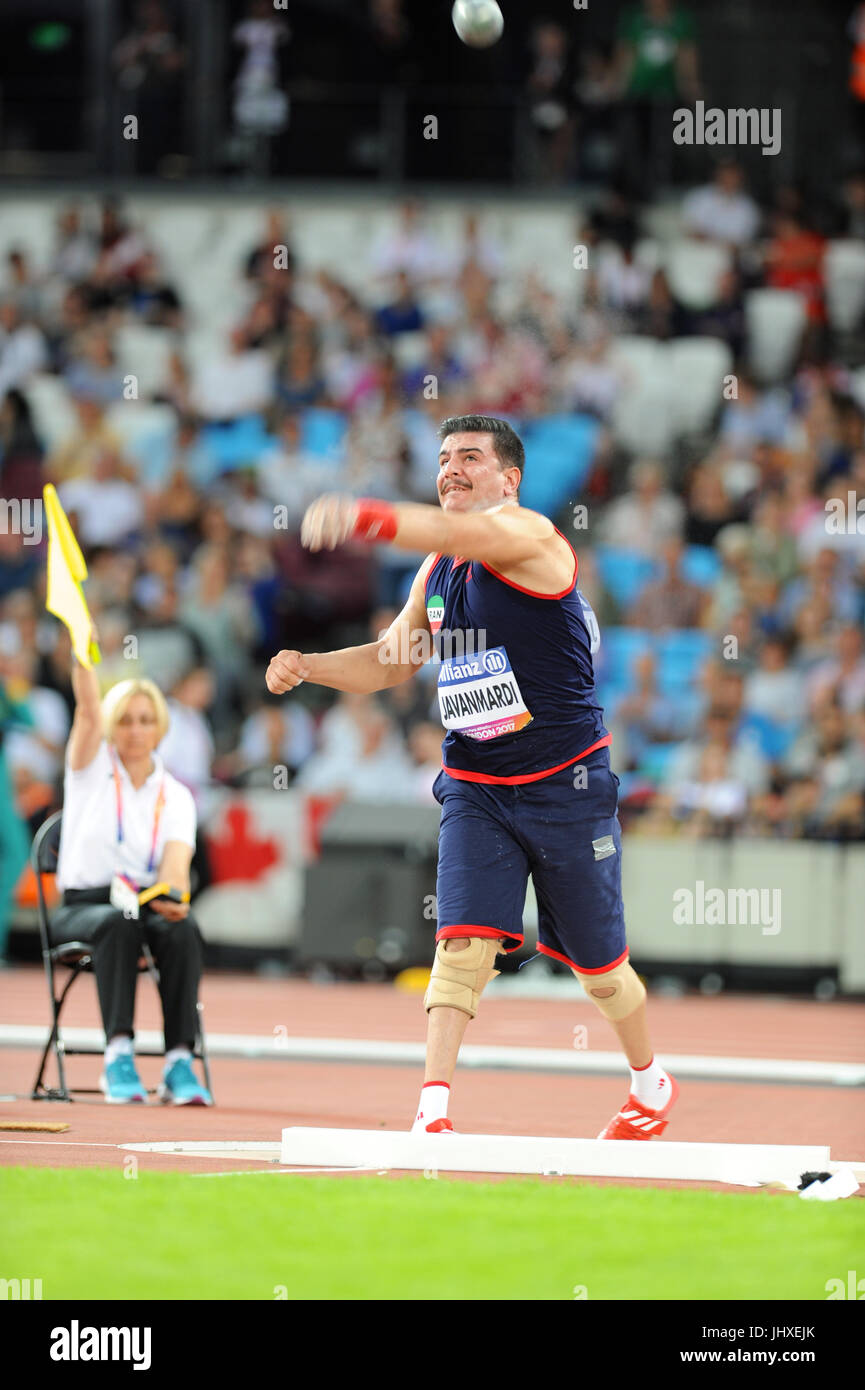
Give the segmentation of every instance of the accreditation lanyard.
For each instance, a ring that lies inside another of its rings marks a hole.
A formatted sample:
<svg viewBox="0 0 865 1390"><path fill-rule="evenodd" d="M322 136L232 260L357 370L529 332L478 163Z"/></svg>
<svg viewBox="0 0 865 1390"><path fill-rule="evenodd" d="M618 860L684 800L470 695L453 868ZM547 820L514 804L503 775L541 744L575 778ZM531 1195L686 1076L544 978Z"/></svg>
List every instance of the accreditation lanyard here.
<svg viewBox="0 0 865 1390"><path fill-rule="evenodd" d="M147 869L149 874L155 866L156 848L160 823L165 801L165 780L164 775L161 780L155 806L150 853ZM117 844L123 843L123 795L121 778L113 750L111 756L112 770L115 788L117 819Z"/></svg>

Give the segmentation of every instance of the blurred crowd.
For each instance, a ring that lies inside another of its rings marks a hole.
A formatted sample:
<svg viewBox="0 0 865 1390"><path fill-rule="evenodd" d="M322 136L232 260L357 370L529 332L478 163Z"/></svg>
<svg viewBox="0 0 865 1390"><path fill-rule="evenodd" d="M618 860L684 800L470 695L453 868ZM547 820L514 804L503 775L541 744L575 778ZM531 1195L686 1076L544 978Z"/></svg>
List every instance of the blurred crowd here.
<svg viewBox="0 0 865 1390"><path fill-rule="evenodd" d="M865 837L865 517L856 517L855 498L865 498L865 415L826 318L823 277L824 235L813 228L796 188L781 189L772 208L757 205L737 164L725 163L682 204L686 233L722 242L731 257L713 305L698 312L676 302L665 274L634 257L641 208L611 189L578 230L590 253L586 293L573 305L546 287L542 268L517 281L482 216L466 215L458 251L443 251L417 202L404 203L388 231L367 248L363 295L348 287L335 271L305 267L283 209L273 209L235 268L244 303L225 338L190 350L196 326L186 292L120 203L68 205L59 210L51 257L39 262L24 244L8 253L0 302L0 498L26 501L54 482L81 541L89 567L87 594L100 635L104 686L138 673L154 677L169 696L173 722L164 750L168 765L203 802L212 783L272 785L276 765L301 789L326 797L427 801L441 753L433 670L378 697L342 696L304 685L289 699L268 696L263 671L277 649L323 650L376 637L399 609L420 558L356 547L312 555L299 546L298 521L312 496L334 489L395 499L434 501L438 421L468 409L526 421L552 414L591 416L599 430L584 493L590 523L575 533L568 498L556 518L580 552L581 581L618 660L598 664L628 816L635 828L848 839ZM72 709L67 634L44 610L45 546L0 527L0 675L5 756L21 815L35 824L57 797ZM620 334L662 339L699 334L721 338L734 352L737 392L721 394L711 430L659 459L634 456L618 443L610 420L629 383L613 352ZM797 289L808 301L808 330L790 378L766 388L745 365L744 291L759 284ZM130 400L129 332L167 353L154 385ZM851 177L831 214L844 236L865 237L865 178ZM689 647L680 682L664 675L670 634L698 634ZM48 444L38 424L47 401L69 411L69 426ZM852 525L829 527L826 500L854 495ZM124 412L148 409L157 423L150 434L127 433ZM625 593L615 580L629 566L639 578Z"/></svg>

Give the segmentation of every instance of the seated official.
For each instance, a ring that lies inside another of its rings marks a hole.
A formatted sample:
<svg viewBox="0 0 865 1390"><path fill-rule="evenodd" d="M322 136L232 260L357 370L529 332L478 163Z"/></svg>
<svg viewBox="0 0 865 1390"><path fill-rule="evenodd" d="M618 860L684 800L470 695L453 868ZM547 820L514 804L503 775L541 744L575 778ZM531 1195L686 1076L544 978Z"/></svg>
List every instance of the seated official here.
<svg viewBox="0 0 865 1390"><path fill-rule="evenodd" d="M52 914L51 935L57 943L70 940L92 943L94 969L107 1046L100 1086L110 1103L144 1102L147 1094L135 1067L133 1018L139 959L144 941L149 945L157 966L164 1022L165 1066L158 1094L163 1102L212 1105L211 1095L197 1080L192 1066L203 949L199 928L189 908L189 873L196 835L196 812L191 792L166 771L156 749L169 725L169 713L159 688L149 680L126 680L112 687L101 700L96 672L73 662L75 713L66 753L63 813L57 876L63 904ZM169 891L141 906L138 892L156 884L166 884Z"/></svg>

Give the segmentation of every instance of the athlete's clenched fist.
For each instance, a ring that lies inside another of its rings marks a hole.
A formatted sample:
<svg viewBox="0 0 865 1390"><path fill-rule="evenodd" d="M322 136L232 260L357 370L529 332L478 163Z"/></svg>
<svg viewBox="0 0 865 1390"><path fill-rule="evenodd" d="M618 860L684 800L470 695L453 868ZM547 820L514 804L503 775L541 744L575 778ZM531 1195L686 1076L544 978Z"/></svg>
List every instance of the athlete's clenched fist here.
<svg viewBox="0 0 865 1390"><path fill-rule="evenodd" d="M306 548L315 551L325 548L332 549L343 543L353 534L358 515L358 504L356 500L337 494L326 494L316 499L308 508L301 524L301 542Z"/></svg>
<svg viewBox="0 0 865 1390"><path fill-rule="evenodd" d="M309 673L304 656L299 651L283 650L272 658L266 673L266 684L269 691L274 694L281 694L298 686Z"/></svg>

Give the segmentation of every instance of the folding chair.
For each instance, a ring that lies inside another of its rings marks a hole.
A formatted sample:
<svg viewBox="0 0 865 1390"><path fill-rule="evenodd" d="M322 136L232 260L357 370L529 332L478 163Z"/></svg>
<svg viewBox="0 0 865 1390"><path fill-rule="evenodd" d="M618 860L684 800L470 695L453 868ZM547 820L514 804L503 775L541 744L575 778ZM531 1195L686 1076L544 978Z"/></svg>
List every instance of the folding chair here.
<svg viewBox="0 0 865 1390"><path fill-rule="evenodd" d="M61 1010L71 987L80 974L93 969L93 944L71 940L58 944L51 944L50 923L43 876L56 873L63 811L56 811L39 828L32 843L30 859L36 881L39 925L43 959L52 1007L52 1027L41 1057L38 1073L31 1094L31 1099L72 1102L73 1098L66 1080L64 1058L70 1055L102 1055L103 1048L90 1046L73 1047L66 1045L60 1035ZM206 1088L213 1094L203 1021L203 1005L197 1001L197 1032L193 1056L202 1063ZM143 943L139 973L148 973L158 988L159 975L148 945ZM59 1086L53 1089L43 1083L50 1052L56 1058ZM56 966L66 966L71 972L59 995L55 971ZM137 1056L162 1056L161 1052L154 1048L136 1048ZM75 1087L79 1094L102 1094L97 1087Z"/></svg>

